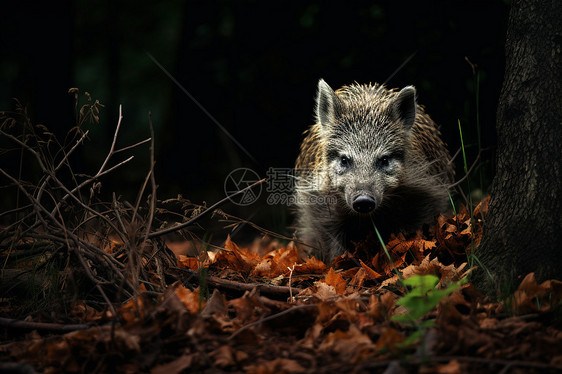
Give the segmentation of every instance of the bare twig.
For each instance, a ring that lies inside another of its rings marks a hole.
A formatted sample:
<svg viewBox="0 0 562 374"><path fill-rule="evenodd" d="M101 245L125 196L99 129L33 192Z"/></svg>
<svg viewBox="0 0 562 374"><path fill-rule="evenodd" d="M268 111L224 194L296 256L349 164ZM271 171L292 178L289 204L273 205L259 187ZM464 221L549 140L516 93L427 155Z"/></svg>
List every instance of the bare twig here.
<svg viewBox="0 0 562 374"><path fill-rule="evenodd" d="M77 202L82 208L106 222L121 238L123 241L124 239L123 235L108 218L101 214L97 211L84 203L76 196L75 196L73 192L68 190L68 188L57 178L53 174L53 181L58 184L63 191L67 193L66 197L70 196L73 200ZM60 209L60 203L57 203L53 209L56 210ZM51 216L53 213L51 211Z"/></svg>
<svg viewBox="0 0 562 374"><path fill-rule="evenodd" d="M229 219L221 220L221 221L227 223L231 221L240 222L238 223L247 224L256 230L261 232L265 234L282 240L293 241L294 243L304 245L312 248L316 248L308 243L300 241L293 237L289 237L272 231L264 228L248 220L231 215L221 211L220 215Z"/></svg>
<svg viewBox="0 0 562 374"><path fill-rule="evenodd" d="M0 217L7 215L20 212L30 208L33 205L29 204L21 207L20 207L7 211L0 213Z"/></svg>
<svg viewBox="0 0 562 374"><path fill-rule="evenodd" d="M239 282L225 279L213 276L207 276L206 279L207 284L211 287L226 290L241 292L250 291L256 288L259 288L261 294L267 294L273 296L289 296L291 292L300 293L302 289L294 287L284 286L266 285L268 284ZM182 271L182 272L190 274L190 276L195 276L197 273L187 269L175 268Z"/></svg>
<svg viewBox="0 0 562 374"><path fill-rule="evenodd" d="M0 134L1 134L7 137L17 143L24 148L30 152L36 159L39 165L43 170L47 170L38 152L36 151L31 147L27 144L16 137L1 130L0 129Z"/></svg>
<svg viewBox="0 0 562 374"><path fill-rule="evenodd" d="M124 147L114 151L113 154L116 154L127 150L132 149L136 147L151 141L152 139L153 138L148 138L146 139L145 139L132 145Z"/></svg>
<svg viewBox="0 0 562 374"><path fill-rule="evenodd" d="M448 164L453 164L453 163L456 158L460 153L462 149L462 147L459 147L453 156L449 159Z"/></svg>
<svg viewBox="0 0 562 374"><path fill-rule="evenodd" d="M267 180L264 178L241 190L229 196L228 196L214 204L210 207L196 216L184 223L165 229L156 232L150 233L147 237L148 239L166 234L180 230L191 225L209 213L214 211L216 208L230 200L230 199L251 189L265 182Z"/></svg>
<svg viewBox="0 0 562 374"><path fill-rule="evenodd" d="M463 182L465 180L466 180L473 169L477 164L481 156L481 151L479 151L474 161L463 177L454 183L448 186L448 188L453 188L457 186Z"/></svg>
<svg viewBox="0 0 562 374"><path fill-rule="evenodd" d="M122 105L120 105L119 108L119 116L117 125L109 152L101 166L96 175L98 175L103 172L110 158L113 156L116 142L123 118L122 111Z"/></svg>
<svg viewBox="0 0 562 374"><path fill-rule="evenodd" d="M85 186L89 184L103 176L111 172L121 166L130 161L134 158L134 156L130 156L130 157L115 165L109 169L106 170L100 173L98 173L94 176L82 182L82 183L71 190L70 191L71 194L73 194L77 192ZM71 195L69 194L67 194L60 199L59 206Z"/></svg>
<svg viewBox="0 0 562 374"><path fill-rule="evenodd" d="M151 114L150 111L148 115L149 119L149 124L151 135L150 158L150 178L152 190L150 205L149 215L144 238L143 242L146 242L151 229L155 211L156 203L156 195L157 189L155 177L154 172L155 161L154 156L154 132Z"/></svg>
<svg viewBox="0 0 562 374"><path fill-rule="evenodd" d="M89 132L89 130L85 132L84 132L81 137L77 140L73 147L66 153L59 163L54 169L55 174L65 162L68 162L68 158L83 141L87 136ZM51 177L51 175L47 175L43 182L39 188L36 196L38 201L41 201L42 196L44 188L46 187Z"/></svg>
<svg viewBox="0 0 562 374"><path fill-rule="evenodd" d="M90 328L91 326L84 324L63 324L53 323L31 322L7 318L0 317L0 326L8 328L12 328L30 330L35 330L55 332L64 333L70 332L78 330L82 330Z"/></svg>
<svg viewBox="0 0 562 374"><path fill-rule="evenodd" d="M37 209L43 212L57 226L61 229L64 234L65 238L61 238L45 234L41 235L46 237L50 236L59 241L67 245L69 244L65 239L67 235L71 239L78 245L72 249L78 258L90 279L97 284L111 284L111 282L105 281L101 281L93 276L89 267L82 258L82 254L77 247L84 246L91 248L93 247L97 251L105 253L96 247L79 239L76 235L66 230L64 224L60 222L38 202L36 200L33 196L29 194L27 190L16 181L11 175L7 173L0 167L0 172L9 179L16 183L17 185L27 198L27 199L33 203L34 209ZM41 214L37 214L38 217L43 223L46 229L50 226L44 220ZM118 270L116 274L123 276ZM111 257L112 260L116 260Z"/></svg>
<svg viewBox="0 0 562 374"><path fill-rule="evenodd" d="M119 111L119 117L115 132L114 133L113 140L109 152L97 173L93 176L84 181L77 186L64 196L63 196L58 206L67 199L70 195L75 193L79 191L85 186L89 184L103 176L109 173L128 162L132 160L135 156L130 156L130 157L118 163L109 169L105 169L108 163L112 156L119 152L133 148L142 144L146 143L150 139L146 139L133 145L116 150L115 151L115 147L117 139L123 118L122 111L122 107L120 104Z"/></svg>

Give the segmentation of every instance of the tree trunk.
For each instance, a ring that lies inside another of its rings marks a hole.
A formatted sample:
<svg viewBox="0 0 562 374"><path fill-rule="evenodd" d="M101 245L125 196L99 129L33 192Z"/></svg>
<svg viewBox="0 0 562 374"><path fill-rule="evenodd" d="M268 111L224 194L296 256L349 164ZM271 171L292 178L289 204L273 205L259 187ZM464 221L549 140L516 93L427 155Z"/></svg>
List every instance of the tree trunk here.
<svg viewBox="0 0 562 374"><path fill-rule="evenodd" d="M489 211L484 228L484 235L476 256L489 273L481 268L475 274L473 281L479 289L490 295L497 294L498 290L516 287L524 275L534 271L538 279L562 278L562 62L562 1L526 0L513 0L508 26L506 45L506 69L497 114L498 147L497 152L497 171L492 187Z"/></svg>

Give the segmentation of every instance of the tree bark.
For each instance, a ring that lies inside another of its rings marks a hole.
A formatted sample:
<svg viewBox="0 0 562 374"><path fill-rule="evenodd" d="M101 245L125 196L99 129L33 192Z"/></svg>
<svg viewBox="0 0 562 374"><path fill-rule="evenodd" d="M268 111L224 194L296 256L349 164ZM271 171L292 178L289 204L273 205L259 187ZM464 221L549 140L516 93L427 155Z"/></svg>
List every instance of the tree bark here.
<svg viewBox="0 0 562 374"><path fill-rule="evenodd" d="M562 51L562 1L528 0L513 0L509 18L506 43L506 70L498 107L496 127L498 138L496 175L493 182L488 216L485 223L483 240L476 254L486 271L481 268L476 272L473 281L485 294L498 295L499 290L516 287L524 275L534 271L538 279L562 278Z"/></svg>

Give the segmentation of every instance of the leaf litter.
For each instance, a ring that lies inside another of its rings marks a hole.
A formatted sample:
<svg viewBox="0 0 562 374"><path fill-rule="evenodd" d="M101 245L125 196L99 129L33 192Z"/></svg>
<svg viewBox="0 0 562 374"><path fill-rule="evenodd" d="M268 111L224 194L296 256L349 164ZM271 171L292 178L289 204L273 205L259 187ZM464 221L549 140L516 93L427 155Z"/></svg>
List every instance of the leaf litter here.
<svg viewBox="0 0 562 374"><path fill-rule="evenodd" d="M537 373L560 372L562 368L562 281L551 280L538 284L532 274L526 275L517 290L506 300L495 302L479 294L466 278L470 271L466 262L472 243L479 243L488 200L484 200L474 211L472 219L465 206L455 217L440 216L434 229L427 228L411 236L393 235L385 246L392 260L382 251L373 249L372 237L355 245L354 255L347 253L330 264L302 255L294 244L279 245L262 255L252 247L240 247L228 238L219 252L200 249L195 257L177 250L175 266L166 270L165 278L171 280L164 293L150 293L141 284L138 294L116 308L99 310L77 300L68 314L84 328L65 333L29 328L12 328L5 320L2 325L3 339L0 348L0 369L13 366L47 373L68 372L104 373L108 372L172 374L186 372L303 373L362 372L485 373L490 372ZM108 251L119 251L120 243L109 240ZM420 282L424 276L433 281L426 289ZM408 310L421 303L429 306L425 309ZM168 249L186 248L171 242Z"/></svg>

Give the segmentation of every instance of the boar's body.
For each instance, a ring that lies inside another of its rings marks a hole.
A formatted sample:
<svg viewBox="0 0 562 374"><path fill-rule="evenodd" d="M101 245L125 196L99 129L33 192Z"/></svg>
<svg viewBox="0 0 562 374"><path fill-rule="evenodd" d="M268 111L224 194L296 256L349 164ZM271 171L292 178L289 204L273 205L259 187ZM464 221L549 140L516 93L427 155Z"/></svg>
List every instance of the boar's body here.
<svg viewBox="0 0 562 374"><path fill-rule="evenodd" d="M430 222L449 207L448 187L454 174L447 149L440 137L440 132L432 120L416 102L415 87L409 86L400 91L390 90L380 85L357 85L345 86L335 92L320 79L316 111L317 121L306 133L296 165L297 180L295 197L297 212L297 238L307 244L311 253L324 260L330 260L344 253L351 242L362 240L375 224L379 231L386 236L392 232L417 230L423 223Z"/></svg>

